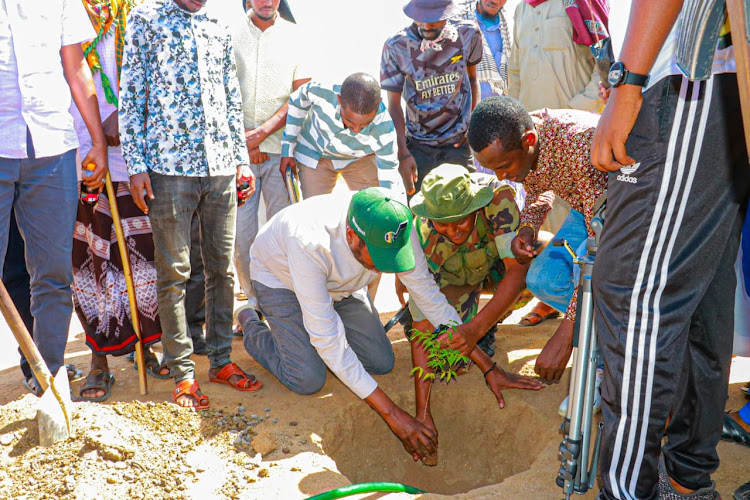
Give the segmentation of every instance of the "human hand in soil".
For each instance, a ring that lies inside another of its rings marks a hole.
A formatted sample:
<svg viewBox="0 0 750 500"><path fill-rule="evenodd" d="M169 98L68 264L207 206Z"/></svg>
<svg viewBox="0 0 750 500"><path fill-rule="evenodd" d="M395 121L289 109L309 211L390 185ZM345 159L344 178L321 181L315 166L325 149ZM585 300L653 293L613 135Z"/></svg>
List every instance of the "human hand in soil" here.
<svg viewBox="0 0 750 500"><path fill-rule="evenodd" d="M431 461L433 456L437 455L437 450L438 436L433 424L433 428L413 418L409 414L397 407L397 410L391 415L392 421L386 420L392 430L402 443L407 452L411 454L414 460Z"/></svg>
<svg viewBox="0 0 750 500"><path fill-rule="evenodd" d="M534 370L542 379L553 381L558 381L562 376L571 355L574 325L574 322L568 319L563 319L557 330L547 343L538 357L536 361Z"/></svg>
<svg viewBox="0 0 750 500"><path fill-rule="evenodd" d="M438 431L435 424L432 416L430 412L426 409L417 409L417 421L423 424L433 431L437 437ZM437 451L434 455L422 459L422 464L428 466L432 467L438 465L438 455Z"/></svg>
<svg viewBox="0 0 750 500"><path fill-rule="evenodd" d="M533 377L529 377L506 372L502 368L495 366L485 377L488 386L497 399L499 408L503 409L505 405L504 399L502 393L503 389L514 389L532 390L537 391L545 387L544 383L540 379Z"/></svg>
<svg viewBox="0 0 750 500"><path fill-rule="evenodd" d="M536 248L536 239L534 229L528 226L524 226L518 231L517 236L511 241L511 250L519 264L527 264L538 254L538 250Z"/></svg>

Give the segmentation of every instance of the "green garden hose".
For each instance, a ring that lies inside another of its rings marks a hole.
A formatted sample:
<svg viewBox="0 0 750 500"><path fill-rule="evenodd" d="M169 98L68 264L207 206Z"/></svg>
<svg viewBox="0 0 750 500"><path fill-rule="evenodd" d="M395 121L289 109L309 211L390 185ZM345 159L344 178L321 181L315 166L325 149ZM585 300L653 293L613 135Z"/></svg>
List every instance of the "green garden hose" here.
<svg viewBox="0 0 750 500"><path fill-rule="evenodd" d="M351 485L331 490L308 498L307 500L329 500L336 499L358 494L377 492L403 492L411 494L427 493L420 489L399 483L387 482L370 482Z"/></svg>

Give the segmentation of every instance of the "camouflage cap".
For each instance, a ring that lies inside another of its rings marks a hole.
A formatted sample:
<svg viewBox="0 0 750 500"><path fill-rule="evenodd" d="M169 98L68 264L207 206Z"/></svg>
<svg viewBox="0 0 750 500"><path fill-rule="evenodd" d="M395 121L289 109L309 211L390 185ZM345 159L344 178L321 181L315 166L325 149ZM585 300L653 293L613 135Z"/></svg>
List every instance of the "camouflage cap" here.
<svg viewBox="0 0 750 500"><path fill-rule="evenodd" d="M420 192L413 196L410 202L411 209L414 214L436 222L446 223L455 222L488 205L493 197L493 189L488 186L480 186L472 182L468 170L462 166L454 164L442 164L431 171L423 180Z"/></svg>

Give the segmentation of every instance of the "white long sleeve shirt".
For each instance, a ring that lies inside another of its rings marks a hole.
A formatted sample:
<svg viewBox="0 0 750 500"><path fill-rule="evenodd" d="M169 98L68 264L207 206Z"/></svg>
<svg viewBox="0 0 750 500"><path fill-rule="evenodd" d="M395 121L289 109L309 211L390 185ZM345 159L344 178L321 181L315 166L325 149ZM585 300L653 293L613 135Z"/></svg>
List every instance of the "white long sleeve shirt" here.
<svg viewBox="0 0 750 500"><path fill-rule="evenodd" d="M366 371L346 340L344 326L332 304L363 289L378 277L379 273L366 269L354 257L346 240L346 216L352 193L346 192L317 196L286 208L273 217L260 231L251 249L251 272L253 279L269 287L287 289L295 292L302 310L304 324L312 344L331 371L358 396L364 399L377 388L377 383ZM412 230L411 239L416 261L415 270L397 275L409 291L410 297L433 325L461 323L459 316L443 295L429 272L416 233Z"/></svg>

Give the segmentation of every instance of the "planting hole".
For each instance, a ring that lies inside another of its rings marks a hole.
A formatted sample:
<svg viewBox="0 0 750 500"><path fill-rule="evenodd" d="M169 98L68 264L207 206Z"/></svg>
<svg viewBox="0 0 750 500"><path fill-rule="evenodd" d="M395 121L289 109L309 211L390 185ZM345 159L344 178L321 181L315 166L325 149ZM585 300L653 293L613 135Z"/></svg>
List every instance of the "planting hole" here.
<svg viewBox="0 0 750 500"><path fill-rule="evenodd" d="M364 403L354 403L340 412L326 424L322 443L326 454L336 461L339 471L353 483L389 481L411 485L431 493L448 494L463 493L483 486L499 483L511 476L528 470L546 445L549 438L548 430L540 431L545 425L538 417L533 407L519 399L506 397L506 409L498 410L495 398L485 388L483 392L462 391L459 383L434 388L432 399L432 412L439 434L439 464L432 468L413 461L382 419ZM400 394L393 400L408 412L413 413L414 405L412 394Z"/></svg>

